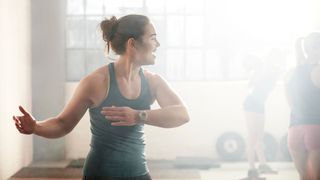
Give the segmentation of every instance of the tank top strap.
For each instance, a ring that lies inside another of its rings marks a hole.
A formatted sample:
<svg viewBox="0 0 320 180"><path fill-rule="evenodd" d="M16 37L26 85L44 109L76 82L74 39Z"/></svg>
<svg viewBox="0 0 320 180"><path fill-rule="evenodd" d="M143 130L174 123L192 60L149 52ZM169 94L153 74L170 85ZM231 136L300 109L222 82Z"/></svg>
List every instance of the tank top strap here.
<svg viewBox="0 0 320 180"><path fill-rule="evenodd" d="M143 85L147 82L143 72L143 68L140 68L139 73L139 75L141 79L141 83L143 83Z"/></svg>
<svg viewBox="0 0 320 180"><path fill-rule="evenodd" d="M115 84L116 80L115 73L114 63L113 62L108 65L109 72L110 84Z"/></svg>
<svg viewBox="0 0 320 180"><path fill-rule="evenodd" d="M141 80L141 89L142 87L141 92L143 94L147 94L147 97L150 98L151 98L151 93L149 88L149 84L143 72L143 68L140 68L139 73Z"/></svg>

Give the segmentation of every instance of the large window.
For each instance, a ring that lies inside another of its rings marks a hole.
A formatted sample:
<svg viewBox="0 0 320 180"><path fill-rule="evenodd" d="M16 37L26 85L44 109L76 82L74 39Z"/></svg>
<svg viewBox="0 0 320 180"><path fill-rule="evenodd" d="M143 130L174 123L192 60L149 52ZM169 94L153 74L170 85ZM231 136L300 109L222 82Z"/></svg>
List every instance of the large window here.
<svg viewBox="0 0 320 180"><path fill-rule="evenodd" d="M242 65L242 59L248 54L254 54L262 57L270 48L279 48L287 52L291 49L294 39L307 30L310 26L307 18L294 19L297 13L301 16L303 14L308 17L308 11L302 11L308 8L308 4L297 1L293 2L286 0L282 1L272 0L262 2L253 0L140 0L68 0L66 21L67 25L66 38L67 81L77 81L87 74L111 60L104 53L104 46L99 29L99 23L104 17L121 16L131 13L145 14L151 19L155 26L161 46L158 48L156 66L146 67L161 74L170 80L198 81L209 80L241 80L246 78L246 73ZM282 13L285 8L286 13Z"/></svg>

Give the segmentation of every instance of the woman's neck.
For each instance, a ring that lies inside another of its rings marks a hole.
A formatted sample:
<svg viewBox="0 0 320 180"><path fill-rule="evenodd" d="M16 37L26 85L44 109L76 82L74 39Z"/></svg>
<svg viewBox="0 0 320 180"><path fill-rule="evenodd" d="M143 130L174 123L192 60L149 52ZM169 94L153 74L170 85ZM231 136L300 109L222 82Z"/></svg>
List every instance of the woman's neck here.
<svg viewBox="0 0 320 180"><path fill-rule="evenodd" d="M132 59L129 58L124 56L120 56L120 58L114 63L116 74L116 75L121 77L129 81L130 81L134 80L139 77L139 74L140 66L135 65L137 64L132 63Z"/></svg>

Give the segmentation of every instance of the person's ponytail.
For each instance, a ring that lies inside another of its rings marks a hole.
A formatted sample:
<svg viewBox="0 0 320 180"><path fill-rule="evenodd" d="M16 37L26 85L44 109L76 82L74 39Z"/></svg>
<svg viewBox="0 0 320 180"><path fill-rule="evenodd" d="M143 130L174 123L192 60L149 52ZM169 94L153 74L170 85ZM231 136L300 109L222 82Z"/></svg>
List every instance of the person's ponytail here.
<svg viewBox="0 0 320 180"><path fill-rule="evenodd" d="M295 53L296 57L297 65L302 64L305 60L306 59L303 48L303 42L304 38L301 37L297 39L295 45Z"/></svg>

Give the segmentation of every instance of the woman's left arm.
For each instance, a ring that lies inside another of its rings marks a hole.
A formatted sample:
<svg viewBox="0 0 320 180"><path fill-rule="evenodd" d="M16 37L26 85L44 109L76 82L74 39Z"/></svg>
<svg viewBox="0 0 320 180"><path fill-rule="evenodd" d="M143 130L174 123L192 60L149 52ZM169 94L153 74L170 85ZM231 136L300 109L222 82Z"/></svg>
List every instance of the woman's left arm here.
<svg viewBox="0 0 320 180"><path fill-rule="evenodd" d="M153 84L151 88L154 92L153 93L160 107L159 109L147 110L147 119L144 124L167 128L172 128L177 127L186 123L189 121L189 117L187 109L182 100L174 91L164 79L160 75L153 74L151 79L151 84Z"/></svg>
<svg viewBox="0 0 320 180"><path fill-rule="evenodd" d="M182 101L175 92L171 89L166 81L158 75L153 74L149 74L148 80L150 85L150 89L153 96L157 101L160 106L160 109L147 110L143 110L145 118L142 120L140 116L139 117L140 110L136 110L129 107L114 107L116 106L108 107L103 107L101 112L105 117L106 119L110 121L112 126L132 126L141 123L166 128L172 128L177 127L188 122L189 120L189 116L186 107Z"/></svg>

